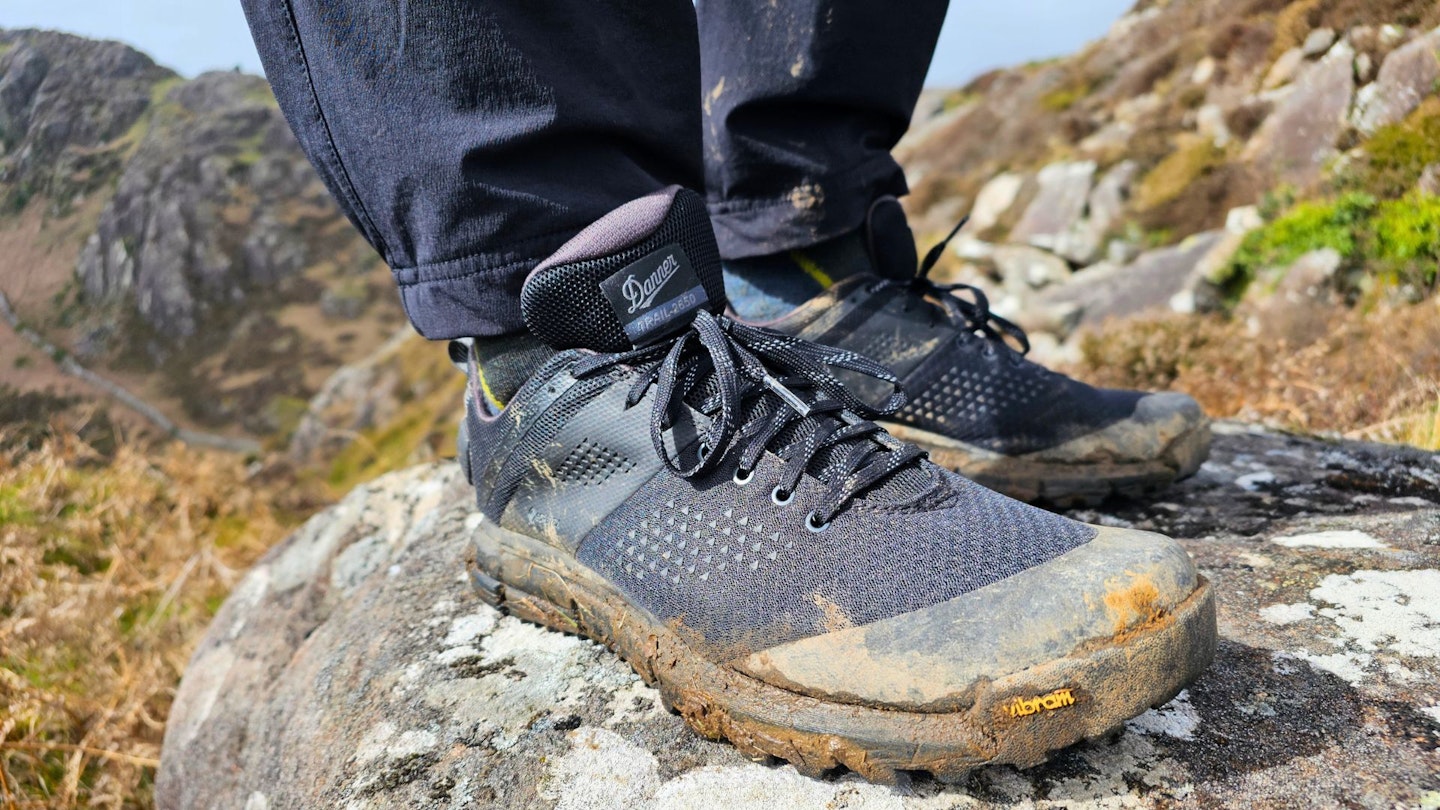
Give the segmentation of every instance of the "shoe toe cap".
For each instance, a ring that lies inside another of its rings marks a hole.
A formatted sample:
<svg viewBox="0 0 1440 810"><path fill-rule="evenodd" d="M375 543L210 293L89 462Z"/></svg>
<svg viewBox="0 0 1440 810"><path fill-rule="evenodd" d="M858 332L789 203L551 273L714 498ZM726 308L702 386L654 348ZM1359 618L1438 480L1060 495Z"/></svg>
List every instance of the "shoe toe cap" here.
<svg viewBox="0 0 1440 810"><path fill-rule="evenodd" d="M942 710L968 705L977 686L1104 644L1113 644L1134 633L1172 621L1175 610L1195 593L1201 581L1187 553L1174 540L1150 533L1101 527L1091 542L1019 574L933 606L858 627L848 628L763 650L731 663L738 669L761 680L802 694L843 702L920 710Z"/></svg>

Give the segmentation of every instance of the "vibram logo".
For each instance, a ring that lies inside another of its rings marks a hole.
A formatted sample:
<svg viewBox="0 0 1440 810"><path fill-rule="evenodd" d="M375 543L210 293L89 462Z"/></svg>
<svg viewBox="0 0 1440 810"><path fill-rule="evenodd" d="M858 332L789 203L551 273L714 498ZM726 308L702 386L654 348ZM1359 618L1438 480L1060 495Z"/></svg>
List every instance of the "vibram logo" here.
<svg viewBox="0 0 1440 810"><path fill-rule="evenodd" d="M1044 710L1049 711L1074 705L1075 699L1070 688L1064 688L1039 697L1026 699L1017 697L1005 710L1010 717L1015 718L1032 715Z"/></svg>

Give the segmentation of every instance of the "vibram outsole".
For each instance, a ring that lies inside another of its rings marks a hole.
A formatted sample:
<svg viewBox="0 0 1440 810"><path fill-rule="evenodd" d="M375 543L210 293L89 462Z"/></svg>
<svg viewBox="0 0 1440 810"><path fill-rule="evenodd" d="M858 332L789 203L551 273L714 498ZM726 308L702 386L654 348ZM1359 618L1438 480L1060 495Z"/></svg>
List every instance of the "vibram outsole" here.
<svg viewBox="0 0 1440 810"><path fill-rule="evenodd" d="M805 775L820 776L843 766L877 783L895 784L920 771L948 780L984 764L1035 766L1069 745L1115 732L1127 719L1167 702L1200 674L1213 658L1217 642L1214 595L1202 577L1188 599L1115 637L1092 639L1065 656L975 685L968 705L928 713L821 699L777 687L710 661L691 649L671 628L624 598L614 587L575 558L544 543L484 521L475 532L475 556L469 567L473 586L485 601L522 619L594 639L618 653L696 731L709 739L727 739L751 759L788 761Z"/></svg>

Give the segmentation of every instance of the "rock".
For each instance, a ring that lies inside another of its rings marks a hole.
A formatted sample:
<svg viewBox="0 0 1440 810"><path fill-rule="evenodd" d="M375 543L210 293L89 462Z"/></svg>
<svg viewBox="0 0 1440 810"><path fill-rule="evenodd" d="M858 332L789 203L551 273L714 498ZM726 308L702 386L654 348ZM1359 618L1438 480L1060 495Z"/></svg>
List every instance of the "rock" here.
<svg viewBox="0 0 1440 810"><path fill-rule="evenodd" d="M1287 267L1262 275L1250 288L1237 314L1244 319L1252 334L1270 341L1284 341L1291 349L1308 345L1329 331L1329 318L1337 306L1331 282L1342 264L1342 256L1333 249L1326 248L1304 254Z"/></svg>
<svg viewBox="0 0 1440 810"><path fill-rule="evenodd" d="M1135 125L1127 122L1115 120L1108 123L1083 139L1078 145L1079 150L1084 156L1100 159L1108 158L1109 156L1123 154L1135 133Z"/></svg>
<svg viewBox="0 0 1440 810"><path fill-rule="evenodd" d="M1088 265L1099 258L1106 237L1124 214L1131 187L1139 168L1135 162L1126 160L1111 168L1094 187L1086 202L1086 217L1055 239L1053 252L1078 265Z"/></svg>
<svg viewBox="0 0 1440 810"><path fill-rule="evenodd" d="M1053 249L1058 239L1078 223L1084 214L1097 166L1092 160L1079 162L1051 164L1041 169L1037 176L1038 192L1008 237L1012 243L1026 243L1042 248Z"/></svg>
<svg viewBox="0 0 1440 810"><path fill-rule="evenodd" d="M597 645L500 615L470 593L462 569L474 500L453 464L425 466L385 477L356 491L283 542L242 579L195 652L172 709L156 785L156 807L383 808L833 807L929 808L1005 806L1292 806L1299 784L1313 806L1423 806L1434 779L1440 648L1440 551L1431 540L1440 530L1440 464L1433 455L1394 447L1304 439L1222 422L1211 459L1196 476L1152 501L1126 501L1076 513L1081 519L1170 533L1180 539L1218 590L1222 640L1213 667L1175 700L1128 723L1121 734L1070 748L1036 769L986 768L953 785L921 777L901 789L869 785L848 774L810 780L789 767L746 762L730 744L699 739L614 655Z"/></svg>
<svg viewBox="0 0 1440 810"><path fill-rule="evenodd" d="M1263 227L1264 219L1256 205L1236 207L1227 212L1225 230L1232 233L1244 234Z"/></svg>
<svg viewBox="0 0 1440 810"><path fill-rule="evenodd" d="M1107 246L1105 261L1112 264L1123 265L1134 261L1140 254L1140 249L1138 245L1125 239L1112 239Z"/></svg>
<svg viewBox="0 0 1440 810"><path fill-rule="evenodd" d="M1283 53L1270 68L1262 82L1262 89L1268 90L1280 87L1293 81L1300 67L1304 64L1305 55L1301 48L1292 48Z"/></svg>
<svg viewBox="0 0 1440 810"><path fill-rule="evenodd" d="M1294 84L1292 91L1279 101L1275 110L1265 121L1248 146L1245 154L1274 184L1289 184L1305 189L1319 180L1324 166L1336 153L1335 144L1345 126L1353 90L1353 49L1343 42L1334 46L1320 61L1306 67Z"/></svg>
<svg viewBox="0 0 1440 810"><path fill-rule="evenodd" d="M30 30L0 31L0 141L7 146L0 161L0 182L9 186L1 202L11 202L11 193L38 194L60 209L67 209L77 197L108 186L117 176L127 144L125 137L151 106L152 87L176 76L134 49L117 42L91 40L55 32Z"/></svg>
<svg viewBox="0 0 1440 810"><path fill-rule="evenodd" d="M1218 64L1214 58L1210 56L1206 56L1199 60L1192 71L1190 78L1192 83L1202 85L1209 84L1216 74Z"/></svg>
<svg viewBox="0 0 1440 810"><path fill-rule="evenodd" d="M262 78L218 71L175 85L144 132L78 261L77 274L88 304L131 306L164 345L177 345L196 335L202 324L217 320L214 316L314 264L333 259L352 247L358 238L349 227L334 228L344 220L295 141Z"/></svg>
<svg viewBox="0 0 1440 810"><path fill-rule="evenodd" d="M966 234L960 234L951 242L952 250L956 256L967 261L989 261L993 259L995 245Z"/></svg>
<svg viewBox="0 0 1440 810"><path fill-rule="evenodd" d="M1375 64L1373 58L1367 53L1361 53L1356 57L1355 64L1355 76L1357 81L1363 85L1372 81L1375 77Z"/></svg>
<svg viewBox="0 0 1440 810"><path fill-rule="evenodd" d="M1232 137L1225 119L1225 112L1218 105L1208 104L1201 107L1196 113L1196 128L1198 133L1209 140L1218 148L1223 148L1228 145Z"/></svg>
<svg viewBox="0 0 1440 810"><path fill-rule="evenodd" d="M1417 183L1416 190L1419 194L1432 195L1440 195L1440 164L1430 164L1424 168Z"/></svg>
<svg viewBox="0 0 1440 810"><path fill-rule="evenodd" d="M1124 318L1144 313L1172 310L1172 300L1179 296L1186 299L1181 308L1192 311L1209 302L1206 277L1217 252L1232 253L1239 242L1221 232L1207 232L1190 237L1178 246L1153 250L1142 254L1130 265L1098 265L1076 273L1065 283L1045 290L1036 296L1032 305L1043 311L1076 307L1080 314L1073 319L1075 326L1093 326L1112 318Z"/></svg>
<svg viewBox="0 0 1440 810"><path fill-rule="evenodd" d="M1420 104L1422 100L1433 93L1440 78L1440 27L1394 50L1385 59L1374 82L1362 88L1357 96L1352 117L1352 124L1364 134L1372 134L1379 128L1402 120Z"/></svg>
<svg viewBox="0 0 1440 810"><path fill-rule="evenodd" d="M1005 173L992 178L980 191L970 212L969 230L973 233L980 234L997 224L1014 203L1026 179L1021 174Z"/></svg>
<svg viewBox="0 0 1440 810"><path fill-rule="evenodd" d="M1302 54L1307 58L1315 58L1327 53L1337 39L1337 35L1334 29L1328 28L1320 28L1310 31L1301 47Z"/></svg>
<svg viewBox="0 0 1440 810"><path fill-rule="evenodd" d="M1007 290L1018 295L1023 295L1031 289L1037 289L1065 281L1071 274L1069 265L1062 259L1046 251L1024 245L1003 245L995 248L992 258Z"/></svg>
<svg viewBox="0 0 1440 810"><path fill-rule="evenodd" d="M308 464L333 455L353 442L361 431L389 421L400 409L403 383L402 376L394 361L398 352L407 344L422 339L407 326L385 343L380 349L360 363L340 367L330 376L310 402L291 436L288 453L296 463Z"/></svg>

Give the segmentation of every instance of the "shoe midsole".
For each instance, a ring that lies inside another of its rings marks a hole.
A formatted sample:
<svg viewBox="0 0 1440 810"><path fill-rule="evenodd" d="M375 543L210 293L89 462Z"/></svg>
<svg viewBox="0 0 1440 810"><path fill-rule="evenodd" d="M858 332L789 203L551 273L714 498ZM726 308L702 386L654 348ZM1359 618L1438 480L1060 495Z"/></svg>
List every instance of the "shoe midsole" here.
<svg viewBox="0 0 1440 810"><path fill-rule="evenodd" d="M800 694L758 680L706 659L687 645L676 631L629 601L599 575L564 552L486 521L476 531L473 576L502 590L497 600L524 618L590 637L611 647L701 732L713 737L763 734L769 742L801 735L825 735L895 768L952 771L990 762L1030 765L1042 761L1048 752L1109 731L1148 708L1166 702L1209 665L1216 645L1214 599L1205 581L1162 622L1083 646L1069 655L978 686L972 705L950 711L926 712L836 702Z"/></svg>

